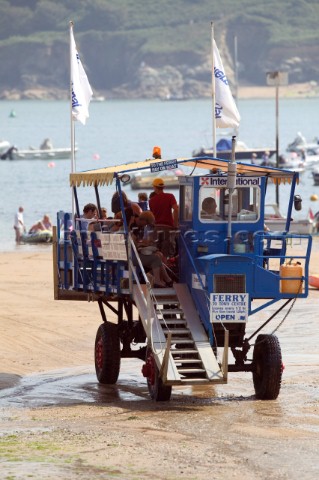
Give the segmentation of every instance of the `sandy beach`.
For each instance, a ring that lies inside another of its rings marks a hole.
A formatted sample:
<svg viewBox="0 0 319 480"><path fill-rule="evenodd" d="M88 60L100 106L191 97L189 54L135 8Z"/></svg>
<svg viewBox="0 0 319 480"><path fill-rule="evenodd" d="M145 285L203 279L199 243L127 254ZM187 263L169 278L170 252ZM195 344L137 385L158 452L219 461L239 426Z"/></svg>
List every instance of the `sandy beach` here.
<svg viewBox="0 0 319 480"><path fill-rule="evenodd" d="M124 359L118 385L110 387L98 386L94 371L93 348L96 331L101 321L97 303L54 301L51 249L24 253L22 246L17 253L0 253L1 303L0 332L1 346L0 391L0 444L1 478L25 479L30 476L35 479L73 478L168 479L228 479L232 476L241 479L316 479L319 474L318 450L319 446L319 382L318 326L319 290L311 289L308 298L297 300L292 311L277 333L282 346L285 368L281 393L276 401L264 402L254 399L251 374L230 374L229 384L216 387L174 389L171 402L158 405L149 399L145 381L140 373L142 361ZM311 259L310 273L319 275L319 238L315 237Z"/></svg>
<svg viewBox="0 0 319 480"><path fill-rule="evenodd" d="M317 84L312 82L304 82L306 83L290 84L284 86L280 86L279 89L280 98L301 98L316 97L319 93ZM239 86L238 93L238 97L242 99L263 98L275 98L275 87L271 86Z"/></svg>

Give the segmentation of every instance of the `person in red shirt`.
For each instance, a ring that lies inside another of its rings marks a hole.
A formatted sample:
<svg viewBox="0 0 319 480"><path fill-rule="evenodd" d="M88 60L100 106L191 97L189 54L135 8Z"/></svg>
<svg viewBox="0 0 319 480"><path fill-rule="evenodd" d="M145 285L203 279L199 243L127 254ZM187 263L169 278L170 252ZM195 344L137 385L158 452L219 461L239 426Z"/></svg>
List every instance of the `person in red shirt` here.
<svg viewBox="0 0 319 480"><path fill-rule="evenodd" d="M155 224L158 235L159 248L166 257L175 255L175 230L178 225L178 215L179 209L174 194L164 192L165 184L163 178L155 178L153 182L153 186L155 193L149 201L149 207L155 217Z"/></svg>
<svg viewBox="0 0 319 480"><path fill-rule="evenodd" d="M176 201L175 197L172 193L168 193L164 192L165 183L163 179L159 178L155 178L153 182L153 187L156 194L149 201L149 206L155 217L155 224L165 225L177 228L178 224L178 205Z"/></svg>

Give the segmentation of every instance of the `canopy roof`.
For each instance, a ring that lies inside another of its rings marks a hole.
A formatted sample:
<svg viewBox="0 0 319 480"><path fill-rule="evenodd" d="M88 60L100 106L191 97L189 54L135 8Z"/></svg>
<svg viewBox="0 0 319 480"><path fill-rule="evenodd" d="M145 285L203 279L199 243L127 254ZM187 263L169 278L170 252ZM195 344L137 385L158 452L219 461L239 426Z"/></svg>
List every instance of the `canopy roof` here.
<svg viewBox="0 0 319 480"><path fill-rule="evenodd" d="M172 165L183 165L194 168L191 175L197 175L196 168L227 173L228 169L229 161L205 156L206 157L184 158L169 160L147 159L143 161L111 166L99 169L85 171L85 172L70 173L70 186L107 185L112 183L114 178L118 175L129 174L137 171L154 168L159 164L162 167L166 167L172 169ZM297 181L300 175L295 172L287 170L279 169L272 167L265 167L239 162L237 162L237 174L249 176L267 176L275 183L290 183L295 174ZM163 168L159 168L158 175L159 177Z"/></svg>

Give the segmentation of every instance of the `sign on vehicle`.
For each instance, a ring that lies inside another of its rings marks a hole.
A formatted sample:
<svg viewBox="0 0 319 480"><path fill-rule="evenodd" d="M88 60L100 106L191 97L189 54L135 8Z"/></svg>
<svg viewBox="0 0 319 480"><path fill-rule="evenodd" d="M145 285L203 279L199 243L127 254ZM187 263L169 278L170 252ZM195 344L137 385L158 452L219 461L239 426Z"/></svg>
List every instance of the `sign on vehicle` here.
<svg viewBox="0 0 319 480"><path fill-rule="evenodd" d="M210 293L210 321L213 323L243 323L247 321L248 315L248 311L249 293Z"/></svg>

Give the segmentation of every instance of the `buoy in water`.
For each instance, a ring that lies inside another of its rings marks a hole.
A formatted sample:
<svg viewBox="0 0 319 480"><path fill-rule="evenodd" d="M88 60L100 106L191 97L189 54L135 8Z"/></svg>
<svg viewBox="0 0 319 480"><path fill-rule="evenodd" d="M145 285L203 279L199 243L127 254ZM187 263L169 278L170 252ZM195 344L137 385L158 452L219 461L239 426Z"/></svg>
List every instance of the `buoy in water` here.
<svg viewBox="0 0 319 480"><path fill-rule="evenodd" d="M16 113L14 109L13 108L10 112L9 117L11 118L15 118L16 117Z"/></svg>
<svg viewBox="0 0 319 480"><path fill-rule="evenodd" d="M95 160L99 160L100 159L100 155L97 153L96 152L93 156L94 161Z"/></svg>
<svg viewBox="0 0 319 480"><path fill-rule="evenodd" d="M317 201L318 199L318 195L317 194L313 194L310 196L310 200L313 201Z"/></svg>
<svg viewBox="0 0 319 480"><path fill-rule="evenodd" d="M54 168L55 167L55 163L53 162L49 162L48 164L48 168Z"/></svg>

